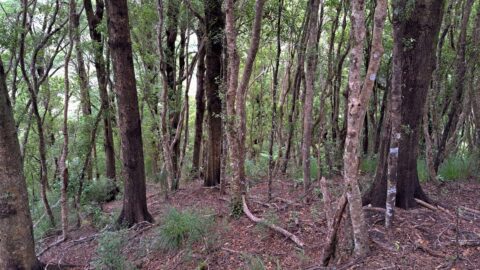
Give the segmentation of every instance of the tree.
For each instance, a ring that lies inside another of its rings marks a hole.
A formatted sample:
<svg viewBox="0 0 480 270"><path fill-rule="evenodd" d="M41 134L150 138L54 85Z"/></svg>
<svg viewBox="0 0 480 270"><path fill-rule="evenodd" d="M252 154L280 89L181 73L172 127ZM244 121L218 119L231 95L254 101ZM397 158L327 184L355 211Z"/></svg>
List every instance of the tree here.
<svg viewBox="0 0 480 270"><path fill-rule="evenodd" d="M142 221L152 222L153 218L148 211L146 201L146 192L144 158L141 126L135 77L132 54L132 49L130 36L127 0L118 1L108 0L107 5L108 20L107 21L108 28L109 44L112 60L114 75L114 86L117 96L118 115L121 144L122 175L124 182L124 194L122 210L117 222L121 225L129 226Z"/></svg>
<svg viewBox="0 0 480 270"><path fill-rule="evenodd" d="M99 30L103 18L104 10L104 1L100 0L96 1L96 6L94 12L91 0L84 0L84 7L86 12L90 34L90 36L94 44L94 63L96 71L96 75L99 87L100 96L103 116L104 138L104 145L106 169L106 177L110 179L116 180L115 159L114 145L113 138L110 100L108 96L107 85L107 72L105 60L103 54L103 39L101 31Z"/></svg>
<svg viewBox="0 0 480 270"><path fill-rule="evenodd" d="M221 1L213 0L205 0L204 4L205 14L206 36L206 53L205 58L206 68L205 89L207 97L208 140L207 145L208 156L207 167L205 178L205 186L214 186L220 183L222 144L222 139L223 135L222 128L222 120L221 115L222 111L221 88L223 38L224 20L222 10L222 5Z"/></svg>
<svg viewBox="0 0 480 270"><path fill-rule="evenodd" d="M361 196L358 183L358 178L360 135L367 106L373 87L382 56L384 51L382 41L384 24L387 13L387 0L378 1L375 9L375 13L372 45L368 67L364 80L361 77L361 68L363 64L363 45L365 38L365 9L363 0L359 0L351 2L352 41L352 45L348 86L350 91L348 99L347 130L344 153L344 171L343 175L346 185L346 192L352 224L355 244L354 251L357 256L365 255L368 251L368 240L362 208L361 200Z"/></svg>
<svg viewBox="0 0 480 270"><path fill-rule="evenodd" d="M466 54L467 30L471 11L474 0L466 0L464 3L460 28L460 33L458 38L458 42L456 46L455 72L454 93L447 119L438 147L434 162L434 168L436 173L440 165L448 153L448 141L455 136L457 125L460 120L460 115L462 111L462 104L465 96L464 92L467 67L466 60L465 61Z"/></svg>
<svg viewBox="0 0 480 270"><path fill-rule="evenodd" d="M226 101L227 109L227 132L232 171L233 188L232 209L241 209L242 202L242 198L245 194L245 148L246 126L246 98L247 88L252 71L253 66L260 42L261 24L265 0L255 0L255 17L252 28L252 36L241 80L239 80L239 76L240 60L237 49L237 31L235 25L234 4L234 0L227 0L226 7L225 33L227 41L228 67L227 66L228 82Z"/></svg>
<svg viewBox="0 0 480 270"><path fill-rule="evenodd" d="M23 172L23 164L11 104L9 100L5 74L2 61L0 58L0 169L0 269L42 269L38 261L35 254L33 234L33 227L29 209L27 187Z"/></svg>
<svg viewBox="0 0 480 270"><path fill-rule="evenodd" d="M402 1L399 9L402 26L404 30L402 39L394 42L401 42L401 55L397 56L401 59L402 80L396 82L401 84L402 101L400 121L400 138L399 143L396 194L396 206L407 209L417 206L414 198L428 201L428 198L420 186L417 169L418 145L422 128L421 123L427 95L435 62L435 56L437 40L443 13L443 1L418 0L413 8L406 1ZM387 190L386 167L378 168L373 185L365 197L363 203L385 208ZM389 150L380 154L379 166L387 166L383 160L387 158ZM390 136L381 136L388 139L385 149L390 149ZM389 132L387 129L382 132Z"/></svg>
<svg viewBox="0 0 480 270"><path fill-rule="evenodd" d="M310 162L310 150L312 143L312 110L314 95L315 79L318 55L317 47L318 39L318 30L319 26L318 17L320 1L318 0L310 1L310 14L308 30L307 53L306 57L307 59L307 63L305 73L305 96L304 101L303 124L302 162L303 166L304 195L307 200L311 191Z"/></svg>
<svg viewBox="0 0 480 270"><path fill-rule="evenodd" d="M192 170L198 177L200 174L200 158L202 153L202 149L205 150L202 146L203 128L205 108L205 46L200 46L200 42L198 48L198 58L196 75L197 83L196 96L195 101L196 105L195 126L194 144L192 158ZM197 30L197 39L200 40L204 38L203 30Z"/></svg>

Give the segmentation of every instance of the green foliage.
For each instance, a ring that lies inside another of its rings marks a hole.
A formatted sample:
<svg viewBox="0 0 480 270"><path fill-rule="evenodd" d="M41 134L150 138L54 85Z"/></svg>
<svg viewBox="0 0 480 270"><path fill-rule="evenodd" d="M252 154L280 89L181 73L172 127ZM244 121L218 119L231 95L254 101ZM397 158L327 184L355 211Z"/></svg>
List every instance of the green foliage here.
<svg viewBox="0 0 480 270"><path fill-rule="evenodd" d="M122 253L122 249L126 241L125 235L125 231L120 231L116 232L107 232L102 235L98 240L98 245L96 251L97 258L94 261L94 268L104 270L128 270L135 269L125 258Z"/></svg>
<svg viewBox="0 0 480 270"><path fill-rule="evenodd" d="M190 210L180 211L172 207L168 212L164 219L164 223L160 228L159 234L160 238L160 247L167 250L175 250L187 245L189 246L201 240L211 234L213 228L214 222L213 218L202 214L194 210Z"/></svg>
<svg viewBox="0 0 480 270"><path fill-rule="evenodd" d="M420 182L424 182L428 180L428 172L426 162L424 158L417 160L417 171L418 177Z"/></svg>
<svg viewBox="0 0 480 270"><path fill-rule="evenodd" d="M81 208L83 212L88 218L91 222L94 227L100 230L104 228L108 225L114 224L115 222L115 217L117 217L119 213L107 213L102 210L98 205L92 205L94 204L90 205L86 205Z"/></svg>
<svg viewBox="0 0 480 270"><path fill-rule="evenodd" d="M465 180L469 178L473 175L474 171L474 165L472 156L468 155L463 156L460 155L456 156L452 156L446 159L439 168L438 175L440 179L448 181L457 180Z"/></svg>
<svg viewBox="0 0 480 270"><path fill-rule="evenodd" d="M84 194L84 199L83 197L84 202L92 202L101 203L109 201L113 199L113 194L115 194L117 187L113 181L104 177L100 177L100 178L91 182L85 187Z"/></svg>
<svg viewBox="0 0 480 270"><path fill-rule="evenodd" d="M375 172L377 165L377 157L366 157L362 159L360 165L360 171L364 173L371 174Z"/></svg>

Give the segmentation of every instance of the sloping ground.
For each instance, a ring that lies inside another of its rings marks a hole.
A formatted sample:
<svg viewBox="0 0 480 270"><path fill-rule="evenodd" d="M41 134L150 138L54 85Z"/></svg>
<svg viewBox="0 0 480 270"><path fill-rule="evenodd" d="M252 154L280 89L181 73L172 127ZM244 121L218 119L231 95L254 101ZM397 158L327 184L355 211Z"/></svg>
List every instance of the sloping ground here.
<svg viewBox="0 0 480 270"><path fill-rule="evenodd" d="M128 231L127 240L122 252L138 269L264 269L257 266L263 265L267 269L323 269L314 267L320 258L326 235L326 222L320 198L305 206L298 202L303 188L295 188L292 181L282 180L275 183L274 193L276 198L267 203L266 197L267 187L265 183L256 184L249 191L249 207L255 215L262 217L292 232L305 242L306 248L300 249L291 241L283 236L264 227L253 224L246 216L236 219L230 216L229 196L220 194L220 190L202 187L199 181L183 184L184 188L172 194L167 203L156 185L149 184L147 197L150 211L156 220L155 224L141 224ZM457 207L480 210L480 182L451 182L439 189L427 184L426 190L433 200L439 202L446 210L437 209L433 210L423 207L409 211L398 210L393 230L387 233L383 227L383 215L379 209L365 209L371 240L371 252L368 257L355 260L345 252L352 246L345 221L340 233L340 245L337 256L331 265L335 265L338 269L480 269L480 214L463 209L457 212ZM154 245L158 239L158 228L162 223L162 218L171 206L180 209L189 209L208 210L214 217L216 231L202 241L190 247L175 251L163 251ZM91 226L87 225L71 233L71 240L55 246L42 254L41 260L52 264L75 265L74 269L92 269L91 262L95 257L98 233ZM105 211L111 212L121 207L121 201L116 201L103 206ZM55 242L54 237L43 241L39 250ZM333 196L340 194L341 190L333 190ZM335 183L341 183L341 179L335 179Z"/></svg>

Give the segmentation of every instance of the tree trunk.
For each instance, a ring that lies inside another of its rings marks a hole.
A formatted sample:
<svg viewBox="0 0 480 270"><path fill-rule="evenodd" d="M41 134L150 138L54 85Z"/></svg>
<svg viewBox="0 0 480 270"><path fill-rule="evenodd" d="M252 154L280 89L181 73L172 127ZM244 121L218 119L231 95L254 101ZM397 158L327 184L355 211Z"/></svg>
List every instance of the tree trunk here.
<svg viewBox="0 0 480 270"><path fill-rule="evenodd" d="M114 80L117 97L118 114L121 143L122 175L124 182L124 192L123 207L121 213L117 222L121 225L129 226L142 221L152 222L153 218L148 211L146 201L146 193L144 159L141 126L132 54L132 48L130 36L127 0L118 1L108 0L108 19L107 23L108 27L109 43L114 73Z"/></svg>
<svg viewBox="0 0 480 270"><path fill-rule="evenodd" d="M388 150L387 171L387 191L386 200L385 223L386 228L392 227L391 226L394 216L395 199L396 197L398 177L398 165L399 143L401 133L401 122L402 90L402 44L404 29L401 14L395 13L393 17L393 26L394 44L393 51L392 84L389 103L390 104L388 113L390 122L390 146ZM395 1L392 5L393 10L402 10L402 1Z"/></svg>
<svg viewBox="0 0 480 270"><path fill-rule="evenodd" d="M23 166L12 108L8 96L8 90L6 84L6 78L1 58L0 61L0 169L0 208L0 269L42 269L36 257L35 252L33 234L33 227L30 213L27 187L23 173Z"/></svg>
<svg viewBox="0 0 480 270"><path fill-rule="evenodd" d="M222 56L223 46L221 37L223 33L225 24L222 11L222 5L221 1L211 0L205 0L206 48L206 76L205 87L207 98L208 141L207 146L208 155L207 168L204 185L207 186L214 186L220 184L221 168L222 138L222 120L221 116L222 110L222 101L220 95L220 87L222 72Z"/></svg>
<svg viewBox="0 0 480 270"><path fill-rule="evenodd" d="M383 53L382 39L384 24L387 12L387 0L377 1L375 12L372 46L368 68L364 80L361 77L361 68L363 64L363 57L365 34L366 29L365 24L365 12L364 1L360 0L351 2L352 8L351 14L352 28L352 45L349 78L349 88L350 90L348 102L347 127L347 135L345 143L344 158L344 176L347 188L346 194L349 204L349 210L351 218L355 244L354 251L356 256L364 256L368 251L368 237L362 208L361 197L358 181L359 151L361 129L367 108Z"/></svg>
<svg viewBox="0 0 480 270"><path fill-rule="evenodd" d="M91 0L84 0L84 6L86 13L90 32L90 36L95 45L94 48L94 63L99 87L100 97L103 114L105 162L106 162L106 178L116 181L115 158L113 135L111 117L111 107L107 89L108 80L105 60L103 54L103 43L102 34L98 28L103 18L104 6L103 0L96 0L96 10L93 11Z"/></svg>
<svg viewBox="0 0 480 270"><path fill-rule="evenodd" d="M252 28L252 33L251 42L249 47L241 81L239 83L239 70L240 62L237 49L237 31L235 27L234 4L234 0L226 0L226 27L225 32L227 40L228 66L228 82L227 99L226 103L227 107L227 126L228 141L230 149L231 164L233 173L233 188L232 209L242 209L242 196L245 195L245 170L244 166L245 160L246 112L246 100L247 89L253 66L260 42L261 23L263 15L263 9L265 0L256 0L255 5L255 17Z"/></svg>
<svg viewBox="0 0 480 270"><path fill-rule="evenodd" d="M76 4L75 0L69 0L70 11L69 18L69 36L70 44L65 57L64 72L64 99L63 122L62 134L63 136L63 145L61 155L59 162L59 169L62 181L61 192L61 214L62 240L66 240L68 237L68 229L69 225L68 218L69 211L68 206L68 193L69 175L67 163L69 147L68 126L69 94L70 96L69 67L71 55L75 44L76 26ZM91 177L91 166L89 166L89 172Z"/></svg>
<svg viewBox="0 0 480 270"><path fill-rule="evenodd" d="M402 21L404 29L402 44L402 104L406 104L401 109L401 130L400 134L397 176L398 180L397 187L396 206L407 209L417 206L414 197L428 202L428 198L422 190L418 179L417 168L418 143L422 129L421 124L426 98L435 62L436 43L443 13L443 1L423 0L417 0L414 10L408 10L408 15ZM378 174L372 187L364 199L364 203L379 207L385 207L386 201L386 167L376 169ZM386 166L386 162L381 160L388 156L380 154L380 160L377 166ZM401 12L406 15L407 7L404 0ZM385 141L381 144L386 144L385 151L390 148L390 143ZM384 140L391 137L381 136Z"/></svg>
<svg viewBox="0 0 480 270"><path fill-rule="evenodd" d="M466 70L467 70L465 58L466 54L467 29L471 11L474 0L466 0L463 9L459 38L458 40L455 64L456 66L455 70L454 93L453 100L451 103L451 107L448 115L447 122L444 128L442 136L439 144L437 153L435 157L434 166L436 172L446 156L446 149L447 143L451 137L456 136L455 131L462 109L464 94Z"/></svg>
<svg viewBox="0 0 480 270"><path fill-rule="evenodd" d="M305 93L303 119L303 133L302 156L303 170L304 192L305 199L308 200L311 191L310 162L310 150L312 143L312 109L314 96L315 80L316 70L318 58L317 48L318 32L318 16L320 1L318 0L310 1L311 16L309 22L308 31L307 52L306 56L307 64L305 72L306 81L305 82Z"/></svg>
<svg viewBox="0 0 480 270"><path fill-rule="evenodd" d="M200 168L201 167L200 160L201 155L202 151L203 127L205 108L205 47L199 45L198 58L196 76L197 81L196 98L196 104L195 127L194 144L192 160L192 169L197 177L201 175ZM199 30L197 33L197 39L201 41L204 37L204 32Z"/></svg>
<svg viewBox="0 0 480 270"><path fill-rule="evenodd" d="M278 0L278 9L276 29L277 32L276 41L277 48L275 61L275 65L273 73L272 103L271 129L270 131L269 146L268 181L268 199L271 200L272 198L272 185L274 168L273 151L273 147L274 145L276 128L277 100L278 84L279 86L278 75L280 66L281 46L281 30L282 32L281 23L282 14L283 10L284 0Z"/></svg>
<svg viewBox="0 0 480 270"><path fill-rule="evenodd" d="M87 72L85 66L81 41L80 26L80 14L77 13L76 8L76 3L75 3L75 8L74 12L71 16L73 30L73 40L70 42L73 42L75 47L77 64L76 64L79 82L80 92L80 99L82 114L87 117L91 116L92 113L90 97ZM87 168L87 179L92 181L93 173L93 158ZM89 131L91 127L87 127L87 131ZM94 154L95 150L91 153Z"/></svg>

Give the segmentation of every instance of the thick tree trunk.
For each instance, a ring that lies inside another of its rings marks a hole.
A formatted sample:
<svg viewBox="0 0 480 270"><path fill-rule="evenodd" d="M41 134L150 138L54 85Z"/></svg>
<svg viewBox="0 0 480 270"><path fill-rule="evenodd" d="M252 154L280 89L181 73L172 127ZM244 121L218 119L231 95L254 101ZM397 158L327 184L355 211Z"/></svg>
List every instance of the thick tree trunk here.
<svg viewBox="0 0 480 270"><path fill-rule="evenodd" d="M117 96L118 114L121 142L122 176L124 180L124 192L123 207L118 220L119 225L131 226L136 223L143 221L153 222L153 218L148 211L146 201L146 192L143 147L142 136L135 77L132 54L132 48L130 36L127 1L125 0L118 1L112 0L108 0L108 19L107 23L108 27L109 43L112 59L115 88Z"/></svg>
<svg viewBox="0 0 480 270"><path fill-rule="evenodd" d="M205 186L214 186L220 184L221 168L222 138L222 120L221 116L222 110L222 101L220 95L220 87L222 72L222 55L223 47L221 38L225 24L222 11L222 5L221 1L211 0L205 0L206 48L206 76L205 87L207 98L208 139L207 148L208 152L207 169L204 182Z"/></svg>
<svg viewBox="0 0 480 270"><path fill-rule="evenodd" d="M33 227L28 202L28 196L27 187L23 173L23 167L21 155L12 108L9 100L5 74L2 61L0 58L0 169L0 211L0 269L42 269L35 255L33 232Z"/></svg>
<svg viewBox="0 0 480 270"><path fill-rule="evenodd" d="M402 104L406 104L401 109L401 130L400 137L397 175L398 179L397 187L396 206L406 209L417 206L414 197L428 202L428 198L422 190L418 179L417 168L418 143L422 130L421 123L427 94L435 62L436 43L443 13L443 1L425 0L417 0L414 10L408 10L409 16L402 20L404 31L402 43ZM377 207L385 207L386 200L386 167L377 168L377 175L371 189L364 199L364 203L369 203ZM386 162L381 160L388 156L380 154L379 166L386 166ZM384 141L386 145L384 150L388 153L391 144ZM399 12L407 12L407 7L403 6ZM405 42L405 40L411 40L416 42ZM391 137L382 136L383 139Z"/></svg>

